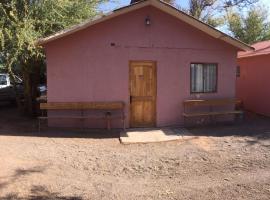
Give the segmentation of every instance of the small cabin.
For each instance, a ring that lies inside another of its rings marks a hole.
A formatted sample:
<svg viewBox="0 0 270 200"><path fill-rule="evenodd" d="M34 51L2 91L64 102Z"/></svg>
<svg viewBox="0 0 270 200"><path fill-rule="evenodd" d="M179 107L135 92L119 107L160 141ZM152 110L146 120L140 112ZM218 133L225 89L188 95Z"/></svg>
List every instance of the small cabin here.
<svg viewBox="0 0 270 200"><path fill-rule="evenodd" d="M40 39L38 43L44 47L46 53L47 73L47 102L107 102L120 101L125 103L126 127L158 127L184 124L183 114L183 101L191 99L235 98L237 55L238 50L251 50L249 46L190 16L163 1L155 0L144 0L115 10L107 14L60 32L46 38ZM69 121L55 120L50 123L56 125L75 126L80 122L75 119ZM105 124L93 121L88 121L84 124L90 127L101 127ZM122 126L116 121L111 127L117 127ZM50 111L49 115L54 114Z"/></svg>

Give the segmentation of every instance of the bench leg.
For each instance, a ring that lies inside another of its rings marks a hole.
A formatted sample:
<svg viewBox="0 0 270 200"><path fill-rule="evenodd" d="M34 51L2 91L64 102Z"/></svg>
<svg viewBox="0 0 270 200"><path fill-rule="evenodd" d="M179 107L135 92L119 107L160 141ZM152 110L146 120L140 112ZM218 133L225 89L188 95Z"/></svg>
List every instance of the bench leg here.
<svg viewBox="0 0 270 200"><path fill-rule="evenodd" d="M184 117L184 127L188 128L189 127L191 126L192 122L190 124L189 121L190 121L188 117Z"/></svg>
<svg viewBox="0 0 270 200"><path fill-rule="evenodd" d="M106 122L107 130L111 130L111 114L112 113L108 112L106 114Z"/></svg>
<svg viewBox="0 0 270 200"><path fill-rule="evenodd" d="M122 119L123 127L123 131L125 131L126 130L125 125L125 118Z"/></svg>
<svg viewBox="0 0 270 200"><path fill-rule="evenodd" d="M186 127L186 128L191 127L193 123L192 123L192 119L190 121L188 117L185 117L184 115L183 120L184 120L184 127ZM191 121L191 122L190 122Z"/></svg>
<svg viewBox="0 0 270 200"><path fill-rule="evenodd" d="M111 130L111 120L109 119L107 119L107 130Z"/></svg>
<svg viewBox="0 0 270 200"><path fill-rule="evenodd" d="M84 126L85 122L85 119L81 118L80 121L80 127L81 131L84 131L85 125ZM84 115L84 110L81 110L80 113L81 117L85 116Z"/></svg>
<svg viewBox="0 0 270 200"><path fill-rule="evenodd" d="M48 123L48 119L42 119L38 119L38 132L40 133L42 130L42 121L44 121L42 120L47 121L47 125ZM47 126L48 128L48 124Z"/></svg>
<svg viewBox="0 0 270 200"><path fill-rule="evenodd" d="M244 113L240 113L242 114L236 114L236 118L235 116L236 120L236 121L243 122L244 120Z"/></svg>
<svg viewBox="0 0 270 200"><path fill-rule="evenodd" d="M38 119L38 131L40 134L41 130L41 119Z"/></svg>
<svg viewBox="0 0 270 200"><path fill-rule="evenodd" d="M235 124L238 123L238 122L240 118L241 117L237 114L235 114L234 117L234 122Z"/></svg>
<svg viewBox="0 0 270 200"><path fill-rule="evenodd" d="M84 119L80 119L80 130L83 131L85 130L85 125L84 127L85 122L84 124Z"/></svg>
<svg viewBox="0 0 270 200"><path fill-rule="evenodd" d="M245 120L245 112L243 111L242 115L241 113L241 119L243 123Z"/></svg>

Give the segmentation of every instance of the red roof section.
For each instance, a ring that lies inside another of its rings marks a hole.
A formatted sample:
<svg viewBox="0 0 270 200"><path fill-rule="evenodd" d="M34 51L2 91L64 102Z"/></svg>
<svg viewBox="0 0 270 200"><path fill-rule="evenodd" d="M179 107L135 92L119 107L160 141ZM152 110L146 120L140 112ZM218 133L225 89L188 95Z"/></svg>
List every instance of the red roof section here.
<svg viewBox="0 0 270 200"><path fill-rule="evenodd" d="M248 57L262 55L270 54L270 40L266 41L264 41L253 44L252 47L256 49L255 50L247 51L242 51L238 52L238 58Z"/></svg>

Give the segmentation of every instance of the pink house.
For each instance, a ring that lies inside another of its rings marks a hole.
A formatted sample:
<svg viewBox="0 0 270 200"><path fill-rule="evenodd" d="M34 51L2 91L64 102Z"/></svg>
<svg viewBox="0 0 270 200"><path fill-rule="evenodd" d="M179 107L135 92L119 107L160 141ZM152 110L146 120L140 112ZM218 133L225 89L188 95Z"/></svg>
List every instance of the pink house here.
<svg viewBox="0 0 270 200"><path fill-rule="evenodd" d="M254 51L240 52L238 55L238 60L239 72L237 80L236 89L237 97L243 100L244 105L245 109L256 113L265 115L270 117L270 81L269 77L270 73L270 41L265 41L263 42L259 42L253 45L252 45L255 49Z"/></svg>
<svg viewBox="0 0 270 200"><path fill-rule="evenodd" d="M108 14L76 26L40 40L39 44L44 46L46 52L47 66L48 102L80 102L103 101L124 101L128 127L145 126L156 126L183 125L183 109L182 102L187 99L214 98L235 98L237 55L238 50L251 50L249 46L180 11L166 3L156 0L146 0L115 10ZM54 123L69 126L74 126L78 123L74 120L67 122L59 121ZM92 127L102 126L96 122L88 121L88 125ZM119 126L116 122L113 127Z"/></svg>

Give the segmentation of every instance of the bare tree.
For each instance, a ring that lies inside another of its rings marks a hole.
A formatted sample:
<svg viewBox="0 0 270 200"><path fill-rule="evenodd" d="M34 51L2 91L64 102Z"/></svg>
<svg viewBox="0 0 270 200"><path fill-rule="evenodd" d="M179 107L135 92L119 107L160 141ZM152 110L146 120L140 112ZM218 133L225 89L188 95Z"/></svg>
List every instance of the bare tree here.
<svg viewBox="0 0 270 200"><path fill-rule="evenodd" d="M175 0L162 0L165 2L170 4L174 4L175 2ZM131 4L133 4L141 1L143 0L131 0L130 3Z"/></svg>
<svg viewBox="0 0 270 200"><path fill-rule="evenodd" d="M241 9L248 7L258 2L260 0L189 0L189 5L188 9L183 10L185 11L190 15L215 27L223 23L224 23L224 17L222 16L226 15L227 11L234 8Z"/></svg>

